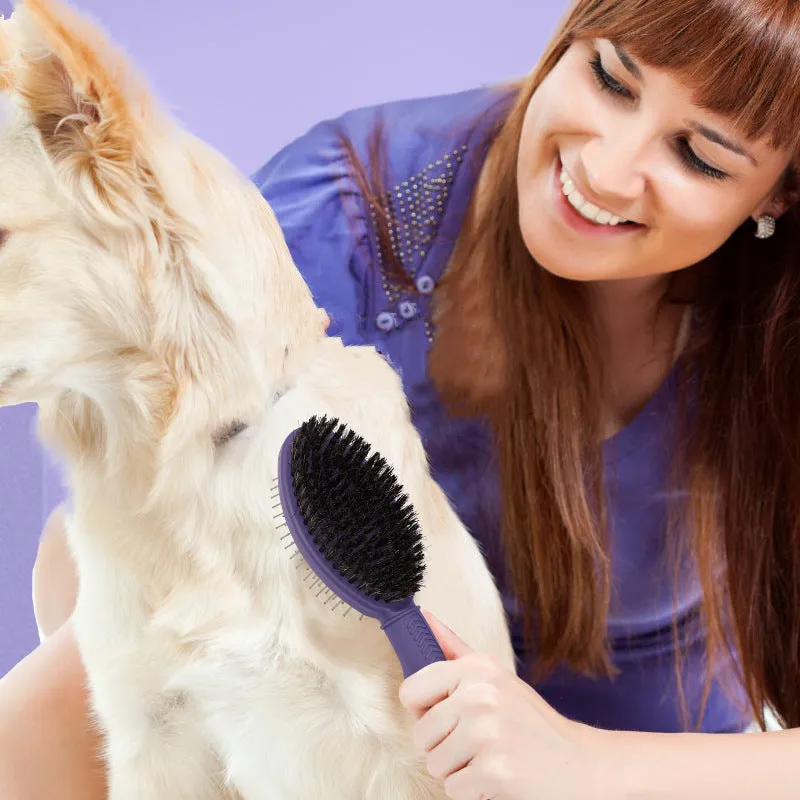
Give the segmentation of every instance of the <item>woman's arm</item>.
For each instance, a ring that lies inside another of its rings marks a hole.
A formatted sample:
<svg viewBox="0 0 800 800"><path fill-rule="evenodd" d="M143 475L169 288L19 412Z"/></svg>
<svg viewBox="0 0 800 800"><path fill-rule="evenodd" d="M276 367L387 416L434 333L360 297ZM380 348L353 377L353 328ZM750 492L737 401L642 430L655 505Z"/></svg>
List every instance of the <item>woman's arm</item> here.
<svg viewBox="0 0 800 800"><path fill-rule="evenodd" d="M0 680L0 797L16 800L105 800L106 792L100 749L101 739L90 723L83 666L72 633L71 624L61 627L37 649Z"/></svg>
<svg viewBox="0 0 800 800"><path fill-rule="evenodd" d="M90 722L84 670L68 620L74 607L77 581L65 534L63 508L53 510L43 529L33 575L33 596L36 618L44 643L0 680L0 797L16 800L103 800L106 796L103 765L99 757L100 739Z"/></svg>
<svg viewBox="0 0 800 800"><path fill-rule="evenodd" d="M751 800L758 798L778 800L800 797L800 729L750 734L661 734L622 732L600 732L599 737L603 775L599 778L600 785L619 787L618 800Z"/></svg>
<svg viewBox="0 0 800 800"><path fill-rule="evenodd" d="M491 797L497 800L561 800L568 797L589 800L785 800L800 797L800 730L747 734L668 734L606 731L564 718L517 676L488 656L476 653L427 611L424 612L448 660L428 665L402 681L399 700L414 718L413 742L425 757L427 769L435 777L443 779L449 798Z"/></svg>
<svg viewBox="0 0 800 800"><path fill-rule="evenodd" d="M34 613L39 631L42 640L51 635L65 623L71 615L76 601L77 589L77 577L74 563L67 539L65 526L66 512L62 506L57 506L49 516L43 528L32 576Z"/></svg>

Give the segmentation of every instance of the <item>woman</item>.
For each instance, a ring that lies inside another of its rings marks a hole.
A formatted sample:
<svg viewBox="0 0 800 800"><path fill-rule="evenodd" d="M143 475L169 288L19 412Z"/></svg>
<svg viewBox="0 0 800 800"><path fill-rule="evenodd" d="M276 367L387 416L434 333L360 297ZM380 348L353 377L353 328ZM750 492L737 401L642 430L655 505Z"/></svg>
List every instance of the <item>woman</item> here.
<svg viewBox="0 0 800 800"><path fill-rule="evenodd" d="M417 743L453 798L688 798L787 797L800 791L800 454L800 346L800 228L795 162L800 146L800 8L790 0L577 0L534 73L520 84L359 110L318 126L273 158L254 178L278 215L296 262L331 321L331 334L378 346L401 374L433 471L479 542L503 590L519 659L518 677L505 674L431 620L451 660L430 666L404 682L400 699L416 717ZM83 715L79 664L67 624L3 682L0 787L8 797L102 797L100 770ZM755 736L724 736L763 722L764 707L772 707L787 730ZM24 715L20 696L35 704Z"/></svg>

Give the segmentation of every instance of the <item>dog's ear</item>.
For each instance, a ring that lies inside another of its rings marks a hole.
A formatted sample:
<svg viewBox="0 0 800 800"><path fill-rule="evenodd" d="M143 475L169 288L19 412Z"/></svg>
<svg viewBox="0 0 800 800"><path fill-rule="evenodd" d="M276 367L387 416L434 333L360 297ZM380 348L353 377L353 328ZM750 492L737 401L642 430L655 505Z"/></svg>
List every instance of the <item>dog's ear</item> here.
<svg viewBox="0 0 800 800"><path fill-rule="evenodd" d="M119 212L118 203L129 204L131 181L141 171L143 160L141 150L150 104L143 87L129 64L109 43L101 30L60 0L21 0L10 19L4 23L15 51L8 72L11 90L20 96L60 177L77 195L76 200L89 204L94 212Z"/></svg>

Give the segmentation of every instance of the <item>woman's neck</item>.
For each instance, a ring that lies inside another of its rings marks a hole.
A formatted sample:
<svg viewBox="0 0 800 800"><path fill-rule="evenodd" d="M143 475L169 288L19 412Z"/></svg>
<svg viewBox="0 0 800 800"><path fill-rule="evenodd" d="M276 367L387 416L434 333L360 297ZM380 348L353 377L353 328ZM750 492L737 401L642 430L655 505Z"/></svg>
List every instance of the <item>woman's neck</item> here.
<svg viewBox="0 0 800 800"><path fill-rule="evenodd" d="M599 353L604 365L602 422L603 439L609 437L630 422L652 396L664 380L684 344L685 337L686 307L662 302L665 284L662 276L637 279L596 282L589 285L589 300L600 332Z"/></svg>

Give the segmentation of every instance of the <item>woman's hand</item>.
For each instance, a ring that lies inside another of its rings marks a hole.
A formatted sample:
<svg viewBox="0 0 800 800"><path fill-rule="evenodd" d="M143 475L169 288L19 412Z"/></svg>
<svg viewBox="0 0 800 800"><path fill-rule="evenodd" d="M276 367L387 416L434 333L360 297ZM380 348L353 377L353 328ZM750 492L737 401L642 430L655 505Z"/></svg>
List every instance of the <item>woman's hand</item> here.
<svg viewBox="0 0 800 800"><path fill-rule="evenodd" d="M568 720L557 713L527 684L487 655L475 653L451 631L428 612L423 612L448 659L428 666L406 679L400 687L400 702L415 717L414 742L417 748L426 754L426 764L431 776L443 779L446 794L454 800L586 800L616 796L608 788L597 785L600 731Z"/></svg>

